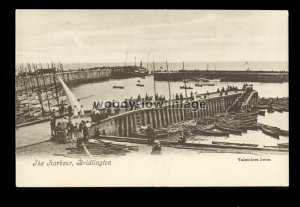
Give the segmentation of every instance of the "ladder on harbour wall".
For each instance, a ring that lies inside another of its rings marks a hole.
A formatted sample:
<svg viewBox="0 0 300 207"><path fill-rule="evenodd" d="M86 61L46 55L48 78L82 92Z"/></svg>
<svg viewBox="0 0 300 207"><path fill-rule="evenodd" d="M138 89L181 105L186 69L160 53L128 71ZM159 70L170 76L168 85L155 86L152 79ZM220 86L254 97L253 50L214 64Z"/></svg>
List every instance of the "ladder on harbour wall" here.
<svg viewBox="0 0 300 207"><path fill-rule="evenodd" d="M136 127L135 131L139 133L141 128L142 123L141 120L141 115L138 113L136 113L134 114L135 118Z"/></svg>
<svg viewBox="0 0 300 207"><path fill-rule="evenodd" d="M221 107L221 112L225 112L225 107L224 98L222 98L220 99Z"/></svg>
<svg viewBox="0 0 300 207"><path fill-rule="evenodd" d="M192 113L190 109L186 109L186 120L191 120L192 118L191 113Z"/></svg>

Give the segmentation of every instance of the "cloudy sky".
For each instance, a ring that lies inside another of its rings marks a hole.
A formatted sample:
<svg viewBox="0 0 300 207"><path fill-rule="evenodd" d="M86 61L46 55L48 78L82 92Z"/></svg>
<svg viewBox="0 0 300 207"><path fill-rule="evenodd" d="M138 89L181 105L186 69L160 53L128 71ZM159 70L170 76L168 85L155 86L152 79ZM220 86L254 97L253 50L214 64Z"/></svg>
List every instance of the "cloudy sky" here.
<svg viewBox="0 0 300 207"><path fill-rule="evenodd" d="M284 11L213 11L161 10L157 11L151 10L17 10L16 15L16 62L47 62L59 60L64 63L76 63L125 62L126 50L128 53L127 62L134 61L135 55L138 60L147 60L150 52L150 61L188 61L283 61L288 61L288 13Z"/></svg>

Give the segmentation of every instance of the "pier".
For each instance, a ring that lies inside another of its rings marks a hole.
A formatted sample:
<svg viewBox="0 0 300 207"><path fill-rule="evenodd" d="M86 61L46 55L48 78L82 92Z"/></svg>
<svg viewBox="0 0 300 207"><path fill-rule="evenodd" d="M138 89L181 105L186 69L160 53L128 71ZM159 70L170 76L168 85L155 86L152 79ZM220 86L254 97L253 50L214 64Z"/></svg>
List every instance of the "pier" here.
<svg viewBox="0 0 300 207"><path fill-rule="evenodd" d="M288 71L237 71L215 70L180 70L174 72L156 71L154 75L155 80L162 81L167 81L165 80L174 81L181 81L185 79L195 78L220 79L221 81L236 82L244 82L242 81L249 82L288 82Z"/></svg>
<svg viewBox="0 0 300 207"><path fill-rule="evenodd" d="M172 105L165 105L160 108L146 108L127 112L107 118L103 120L99 123L93 123L90 131L93 132L97 128L101 129L105 129L107 135L112 136L130 137L134 137L133 133L139 132L140 128L145 125L150 124L154 128L168 127L168 125L199 118L204 117L211 116L216 114L225 113L231 107L236 103L239 97L248 96L243 100L238 100L242 101L242 106L243 110L247 110L250 107L254 106L258 104L258 91L253 91L249 92L242 90L235 91L230 91L225 95L220 96L220 93L202 94L197 94L195 102L201 102L205 101L206 105L205 109L200 109L196 111L192 111L191 109L185 109L176 107L176 104ZM205 94L207 98L203 98Z"/></svg>
<svg viewBox="0 0 300 207"><path fill-rule="evenodd" d="M38 87L38 83L45 83L45 87L52 86L55 80L57 83L58 77L62 78L65 82L66 84L71 85L72 85L91 82L95 81L106 80L110 78L112 73L112 69L111 68L107 68L99 69L101 68L92 70L74 71L69 72L71 71L60 72L52 74L48 74L35 76L29 76L20 78L16 78L16 92L21 92L26 90L26 88L30 89L34 89Z"/></svg>

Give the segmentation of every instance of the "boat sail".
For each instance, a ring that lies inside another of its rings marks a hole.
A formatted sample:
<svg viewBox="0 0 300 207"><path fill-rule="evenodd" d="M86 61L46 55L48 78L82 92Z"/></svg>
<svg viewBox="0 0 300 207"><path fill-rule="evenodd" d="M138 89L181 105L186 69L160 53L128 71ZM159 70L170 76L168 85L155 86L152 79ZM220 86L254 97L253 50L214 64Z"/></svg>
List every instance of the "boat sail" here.
<svg viewBox="0 0 300 207"><path fill-rule="evenodd" d="M60 77L58 77L59 81L60 81L63 88L65 92L69 103L72 107L73 110L75 105L76 106L78 110L79 108L80 110L81 106L79 102L75 96L71 91Z"/></svg>

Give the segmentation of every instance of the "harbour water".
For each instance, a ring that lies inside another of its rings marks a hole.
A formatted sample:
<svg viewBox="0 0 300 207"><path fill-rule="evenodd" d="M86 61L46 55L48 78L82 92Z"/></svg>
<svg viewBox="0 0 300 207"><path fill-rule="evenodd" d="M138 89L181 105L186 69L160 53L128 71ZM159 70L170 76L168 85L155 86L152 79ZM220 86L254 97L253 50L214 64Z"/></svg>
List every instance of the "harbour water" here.
<svg viewBox="0 0 300 207"><path fill-rule="evenodd" d="M71 88L77 98L86 97L91 95L95 95L80 101L86 110L92 108L93 101L102 101L111 100L112 96L117 102L131 97L136 98L139 94L143 97L146 93L150 96L154 95L153 76L148 76L144 79L139 78L117 79L112 79L107 81L84 84ZM280 140L275 139L268 136L259 131L249 131L241 136L231 135L228 137L222 137L214 138L201 136L195 138L194 142L207 143L211 143L212 140L221 141L247 143L260 143L260 145L276 145L276 143L284 143L288 142L288 138L284 137L280 137ZM50 124L47 122L16 129L16 147L24 146L35 143L48 140L50 136ZM248 83L253 85L254 89L257 90L260 97L288 97L288 83ZM288 112L279 113L278 111L271 114L266 113L265 117L259 116L257 121L260 123L278 127L283 129L288 130ZM215 82L215 86L194 87L194 82L190 82L186 84L194 89L188 90L188 97L191 91L198 94L209 92L213 92L217 90L217 88L227 87L227 85L234 86L241 88L244 82ZM168 87L168 83L164 81L156 81L156 92L160 95L164 95L168 100L169 94ZM182 93L185 97L185 90L179 88L185 83L181 82L170 82L171 91L173 96L177 93ZM124 89L113 89L113 85L120 85L124 86ZM138 79L145 87L137 87Z"/></svg>
<svg viewBox="0 0 300 207"><path fill-rule="evenodd" d="M146 94L149 96L154 96L154 91L153 76L147 76L144 80L138 77L134 78L122 79L111 79L107 81L95 83L90 83L78 86L73 88L75 96L78 98L83 97L94 95L94 96L81 100L80 102L84 107L86 109L91 109L94 101L112 101L112 96L115 101L122 101L126 98L130 98L131 97L136 98L140 94L143 98ZM274 97L272 98L281 97L288 97L288 83L254 83L248 82L248 84L253 84L254 90L257 90L260 97L267 97L265 98ZM215 92L218 88L221 89L222 87L227 88L227 85L234 86L241 88L245 82L215 82L215 86L211 86L195 87L195 82L190 82L185 84L188 88L190 85L193 89L187 91L189 97L191 92L199 94L209 92ZM156 92L160 95L165 96L167 100L169 96L168 82L164 81L156 81ZM172 98L176 95L176 93L180 94L181 92L185 97L185 90L180 88L180 86L184 86L184 83L180 81L181 82L170 82L170 86L171 90ZM120 86L118 85L124 86L124 89L113 89L114 85ZM144 87L139 87L135 85L138 83L144 84Z"/></svg>

